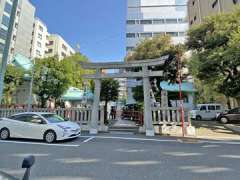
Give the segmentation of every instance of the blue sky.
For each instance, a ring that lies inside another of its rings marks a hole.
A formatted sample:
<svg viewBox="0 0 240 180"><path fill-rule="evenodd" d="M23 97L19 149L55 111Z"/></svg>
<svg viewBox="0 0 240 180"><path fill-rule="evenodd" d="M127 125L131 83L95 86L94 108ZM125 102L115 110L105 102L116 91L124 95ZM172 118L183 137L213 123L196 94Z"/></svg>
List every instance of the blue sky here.
<svg viewBox="0 0 240 180"><path fill-rule="evenodd" d="M40 18L48 27L48 31L51 33L59 33L74 49L79 42L81 52L93 61L110 61L123 60L125 53L125 33L126 7L126 0L30 0L36 7L36 16Z"/></svg>

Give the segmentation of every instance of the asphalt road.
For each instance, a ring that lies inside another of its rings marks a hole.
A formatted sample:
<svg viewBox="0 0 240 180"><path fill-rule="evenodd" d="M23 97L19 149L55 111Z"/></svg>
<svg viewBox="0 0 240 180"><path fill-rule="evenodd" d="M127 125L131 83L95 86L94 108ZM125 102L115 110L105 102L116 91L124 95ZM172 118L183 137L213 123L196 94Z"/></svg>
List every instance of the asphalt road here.
<svg viewBox="0 0 240 180"><path fill-rule="evenodd" d="M82 137L75 140L51 145L46 144L40 141L28 141L20 140L0 141L0 170L5 171L20 178L24 171L20 168L23 157L29 154L36 155L36 162L31 173L31 179L37 179L46 180L50 179L57 180L152 180L198 180L202 179L215 180L223 180L240 179L240 142L228 142L202 141L190 143L183 143L173 138L166 138L160 137L152 139L133 135L114 135L110 135L94 137Z"/></svg>

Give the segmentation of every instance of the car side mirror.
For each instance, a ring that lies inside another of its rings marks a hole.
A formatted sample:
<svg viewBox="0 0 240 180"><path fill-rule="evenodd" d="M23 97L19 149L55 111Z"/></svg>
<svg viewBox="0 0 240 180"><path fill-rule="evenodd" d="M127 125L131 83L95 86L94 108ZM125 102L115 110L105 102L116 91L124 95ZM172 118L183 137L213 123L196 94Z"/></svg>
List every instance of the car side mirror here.
<svg viewBox="0 0 240 180"><path fill-rule="evenodd" d="M22 168L24 168L27 170L25 172L22 180L29 180L30 174L30 170L33 165L34 165L35 161L35 157L33 156L29 156L25 158L24 159L22 164Z"/></svg>

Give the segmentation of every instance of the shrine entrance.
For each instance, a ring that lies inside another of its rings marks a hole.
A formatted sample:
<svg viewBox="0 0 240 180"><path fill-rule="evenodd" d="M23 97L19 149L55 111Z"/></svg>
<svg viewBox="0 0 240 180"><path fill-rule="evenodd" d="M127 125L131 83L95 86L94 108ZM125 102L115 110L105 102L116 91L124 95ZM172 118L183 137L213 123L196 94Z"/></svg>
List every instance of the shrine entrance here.
<svg viewBox="0 0 240 180"><path fill-rule="evenodd" d="M94 100L92 108L90 125L89 130L90 134L97 134L100 128L98 123L100 106L100 101L101 81L102 79L111 78L125 78L127 79L142 78L143 85L144 101L143 124L141 128L146 132L146 136L154 136L155 134L153 123L153 119L152 112L150 92L151 91L150 84L150 77L163 77L163 71L154 71L150 70L150 67L160 66L164 66L166 61L170 56L164 56L157 59L153 59L137 61L124 62L94 63L88 63L82 62L81 64L84 69L91 69L95 71L95 74L87 74L82 77L94 80L95 85L94 92ZM119 73L102 73L102 70L110 70L108 69L126 70L124 71L119 71ZM166 102L160 103L164 106L168 103L166 98L162 97L162 100L166 100ZM133 69L141 69L137 72L134 72Z"/></svg>

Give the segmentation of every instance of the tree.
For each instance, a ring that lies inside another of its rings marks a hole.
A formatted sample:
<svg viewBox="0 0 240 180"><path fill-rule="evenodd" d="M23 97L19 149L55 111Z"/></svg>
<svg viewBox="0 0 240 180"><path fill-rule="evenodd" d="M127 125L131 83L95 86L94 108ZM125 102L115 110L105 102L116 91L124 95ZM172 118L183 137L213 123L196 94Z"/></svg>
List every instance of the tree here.
<svg viewBox="0 0 240 180"><path fill-rule="evenodd" d="M55 57L49 57L51 58L40 59L36 60L36 64L34 70L34 92L39 98L41 103L41 107L45 106L46 102L50 97L55 99L56 100L57 99L67 90L71 83L71 79L69 76L69 72L67 67L62 65L64 64Z"/></svg>
<svg viewBox="0 0 240 180"><path fill-rule="evenodd" d="M104 111L104 117L105 115L104 119L107 120L107 106L109 101L116 101L118 99L119 87L119 83L118 81L111 78L107 79L102 80L101 85L101 93L100 98L101 96L100 100L105 102Z"/></svg>
<svg viewBox="0 0 240 180"><path fill-rule="evenodd" d="M4 79L4 95L3 99L4 103L9 105L10 104L12 103L12 97L14 92L16 92L17 87L21 85L23 83L23 79L24 73L21 69L16 67L17 66L9 65L8 64L6 71Z"/></svg>
<svg viewBox="0 0 240 180"><path fill-rule="evenodd" d="M227 97L231 97L238 98L239 104L240 106L240 52L239 50L240 46L239 42L240 38L240 23L239 19L240 15L240 7L233 12L225 14L220 14L206 18L202 24L195 26L189 30L188 34L189 36L187 43L188 50L193 50L194 54L190 64L189 65L190 69L196 77L205 83L210 85L214 91L224 94Z"/></svg>
<svg viewBox="0 0 240 180"><path fill-rule="evenodd" d="M163 36L156 36L152 38L145 39L136 47L132 53L128 54L126 58L125 59L126 61L139 60L154 59L158 58L162 56L169 55L169 57L164 66L151 68L153 69L151 70L161 70L165 73L163 77L154 77L150 79L152 85L155 78L157 80L157 84L161 84L159 83L164 80L168 81L172 83L175 83L177 79L177 63L176 59L178 55L180 57L182 56L184 51L184 47L181 45L175 45L171 43L171 38L168 34ZM138 100L143 101L143 97L142 86L140 86L133 89L134 97ZM156 99L160 99L160 92L152 86ZM135 70L138 71L138 69Z"/></svg>

